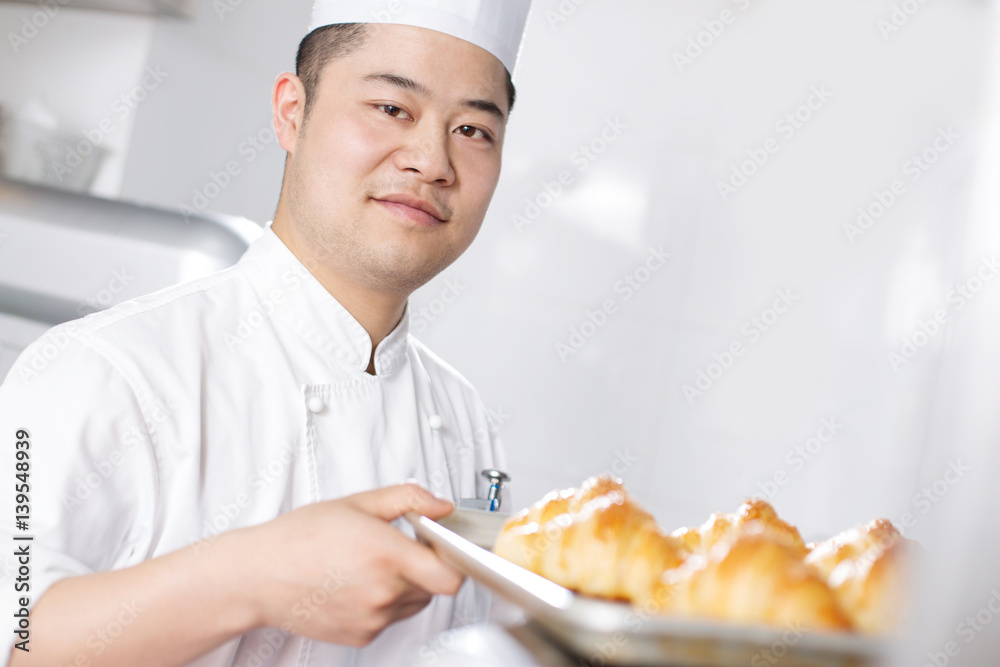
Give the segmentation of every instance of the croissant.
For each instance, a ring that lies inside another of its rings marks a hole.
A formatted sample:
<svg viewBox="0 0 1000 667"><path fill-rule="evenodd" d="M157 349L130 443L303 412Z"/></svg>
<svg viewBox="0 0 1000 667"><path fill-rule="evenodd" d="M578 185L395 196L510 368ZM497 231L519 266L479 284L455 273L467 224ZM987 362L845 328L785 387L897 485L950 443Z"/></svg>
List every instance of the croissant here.
<svg viewBox="0 0 1000 667"><path fill-rule="evenodd" d="M580 488L551 492L536 504L512 517L499 533L494 552L567 588L594 596L627 600L652 612L743 622L783 625L796 624L810 628L883 634L898 627L916 546L883 518L849 530L823 542L805 545L797 528L780 519L772 506L762 499L748 499L734 513L715 513L701 527L680 529L669 535L661 531L653 517L630 497L619 480L605 476L587 479Z"/></svg>
<svg viewBox="0 0 1000 667"><path fill-rule="evenodd" d="M568 588L590 595L635 601L646 598L666 570L674 568L683 561L683 552L677 540L662 532L651 515L636 504L627 494L620 482L607 476L588 479L579 490L569 489L549 494L533 506L512 517L505 525L498 537L494 550L499 555Z"/></svg>
<svg viewBox="0 0 1000 667"><path fill-rule="evenodd" d="M715 513L699 528L682 528L672 533L683 545L689 553L704 555L721 541L732 538L743 533L748 525L755 524L755 531L765 531L775 539L782 541L800 558L804 557L808 551L799 533L798 529L778 518L776 511L767 501L757 498L747 499L734 513Z"/></svg>
<svg viewBox="0 0 1000 667"><path fill-rule="evenodd" d="M567 525L571 519L570 515L578 510L587 501L615 491L624 492L624 486L609 476L591 477L583 483L579 489L572 488L550 492L532 506L510 517L505 524L498 538L494 551L498 553L504 552L506 558L532 571L536 571L538 559L543 549L547 548L552 540L542 528L559 517L561 525ZM561 531L560 525L552 525L547 532L557 536Z"/></svg>
<svg viewBox="0 0 1000 667"><path fill-rule="evenodd" d="M809 552L805 559L825 578L829 578L838 565L845 561L856 559L873 549L883 551L904 538L887 519L876 519L867 524L856 526L822 542L806 545Z"/></svg>
<svg viewBox="0 0 1000 667"><path fill-rule="evenodd" d="M916 543L906 539L885 519L878 519L866 524L850 529L823 542L813 545L804 562L814 570L826 582L857 629L868 634L884 634L897 628L901 622L903 612L907 607L907 584L913 564Z"/></svg>
<svg viewBox="0 0 1000 667"><path fill-rule="evenodd" d="M792 625L831 630L851 630L851 622L841 609L832 591L815 571L804 564L793 544L762 522L751 522L744 525L742 530L718 541L706 556L693 555L681 566L666 573L652 594L662 611L675 614L741 622Z"/></svg>

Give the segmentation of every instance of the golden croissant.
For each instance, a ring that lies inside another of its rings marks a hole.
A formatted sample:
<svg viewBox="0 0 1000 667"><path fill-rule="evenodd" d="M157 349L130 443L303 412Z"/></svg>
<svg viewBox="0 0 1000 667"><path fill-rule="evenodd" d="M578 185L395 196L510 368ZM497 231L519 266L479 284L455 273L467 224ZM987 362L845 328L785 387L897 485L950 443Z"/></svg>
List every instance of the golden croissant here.
<svg viewBox="0 0 1000 667"><path fill-rule="evenodd" d="M801 559L808 551L797 529L779 518L771 505L762 499L752 498L747 500L732 514L713 513L700 528L682 528L673 533L684 545L690 553L706 554L713 546L723 541L732 539L743 533L748 525L752 523L756 524L755 532L766 532L770 537L784 543Z"/></svg>
<svg viewBox="0 0 1000 667"><path fill-rule="evenodd" d="M795 622L814 629L886 633L898 626L913 543L903 538L888 520L880 519L816 544L804 544L797 528L780 519L772 506L762 499L748 499L733 513L715 513L699 528L683 528L666 535L652 516L631 499L619 480L604 475L586 480L580 488L551 492L534 505L511 517L498 536L494 552L571 590L598 597L627 600L650 611L728 621L784 625Z"/></svg>
<svg viewBox="0 0 1000 667"><path fill-rule="evenodd" d="M662 592L655 593L666 612L738 622L767 623L777 625L800 624L805 627L833 630L850 630L852 626L833 593L820 576L804 564L799 553L785 541L773 535L761 524L718 544L704 557L691 558L677 569L665 573Z"/></svg>
<svg viewBox="0 0 1000 667"><path fill-rule="evenodd" d="M813 545L805 560L827 583L858 630L866 633L881 634L892 631L902 621L902 613L906 608L908 582L913 565L916 543L906 539L885 519L879 519L846 531L823 542Z"/></svg>
<svg viewBox="0 0 1000 667"><path fill-rule="evenodd" d="M532 507L513 516L504 527L494 548L496 553L565 587L595 596L636 601L647 596L665 571L682 563L682 553L677 540L661 532L654 519L631 500L619 482L607 476L589 479L581 488L550 493Z"/></svg>

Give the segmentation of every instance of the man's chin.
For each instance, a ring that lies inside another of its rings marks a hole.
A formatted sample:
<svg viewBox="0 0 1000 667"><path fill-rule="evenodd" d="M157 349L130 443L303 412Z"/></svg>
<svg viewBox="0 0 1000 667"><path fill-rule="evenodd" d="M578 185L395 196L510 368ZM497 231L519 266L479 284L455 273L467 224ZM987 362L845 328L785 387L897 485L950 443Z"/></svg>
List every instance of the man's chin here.
<svg viewBox="0 0 1000 667"><path fill-rule="evenodd" d="M431 280L451 264L457 257L428 256L417 253L397 253L380 256L376 261L367 263L366 272L369 276L373 287L382 291L408 295Z"/></svg>

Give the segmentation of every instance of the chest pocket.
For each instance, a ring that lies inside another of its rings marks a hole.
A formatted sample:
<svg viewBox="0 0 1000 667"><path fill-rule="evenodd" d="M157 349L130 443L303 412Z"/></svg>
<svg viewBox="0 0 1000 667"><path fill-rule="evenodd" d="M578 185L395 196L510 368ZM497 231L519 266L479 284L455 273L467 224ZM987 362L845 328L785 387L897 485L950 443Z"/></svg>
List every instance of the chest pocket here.
<svg viewBox="0 0 1000 667"><path fill-rule="evenodd" d="M311 470L311 492L314 500L324 500L416 479L438 494L457 502L459 498L477 496L477 470L492 464L480 460L483 447L469 426L455 415L449 402L434 399L431 386L405 372L389 376L372 377L348 382L302 386L302 398L306 421L307 452Z"/></svg>
<svg viewBox="0 0 1000 667"><path fill-rule="evenodd" d="M423 481L434 493L448 498L456 503L462 498L477 497L477 475L482 466L480 453L481 449L471 433L465 432L456 422L453 416L433 414L428 417L424 426L427 440L431 441L433 454L427 457L426 477Z"/></svg>
<svg viewBox="0 0 1000 667"><path fill-rule="evenodd" d="M435 449L435 441L421 424L425 421L415 391L402 382L373 377L350 382L304 386L302 396L306 418L307 455L310 459L312 496L314 500L325 500L424 477L426 451Z"/></svg>

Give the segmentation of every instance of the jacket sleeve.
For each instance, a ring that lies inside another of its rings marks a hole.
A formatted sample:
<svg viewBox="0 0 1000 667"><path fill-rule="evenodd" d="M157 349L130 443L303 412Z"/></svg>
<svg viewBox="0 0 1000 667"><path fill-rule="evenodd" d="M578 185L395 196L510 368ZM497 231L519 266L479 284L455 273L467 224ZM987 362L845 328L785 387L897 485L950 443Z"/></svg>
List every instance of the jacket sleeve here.
<svg viewBox="0 0 1000 667"><path fill-rule="evenodd" d="M66 577L120 568L143 561L148 547L156 501L156 466L147 425L131 385L107 358L90 347L71 323L54 328L23 352L0 387L0 470L4 488L0 488L0 538L3 542L0 572L5 618L24 623L15 615L33 606L55 582ZM12 645L28 637L7 631L0 649L4 665Z"/></svg>

